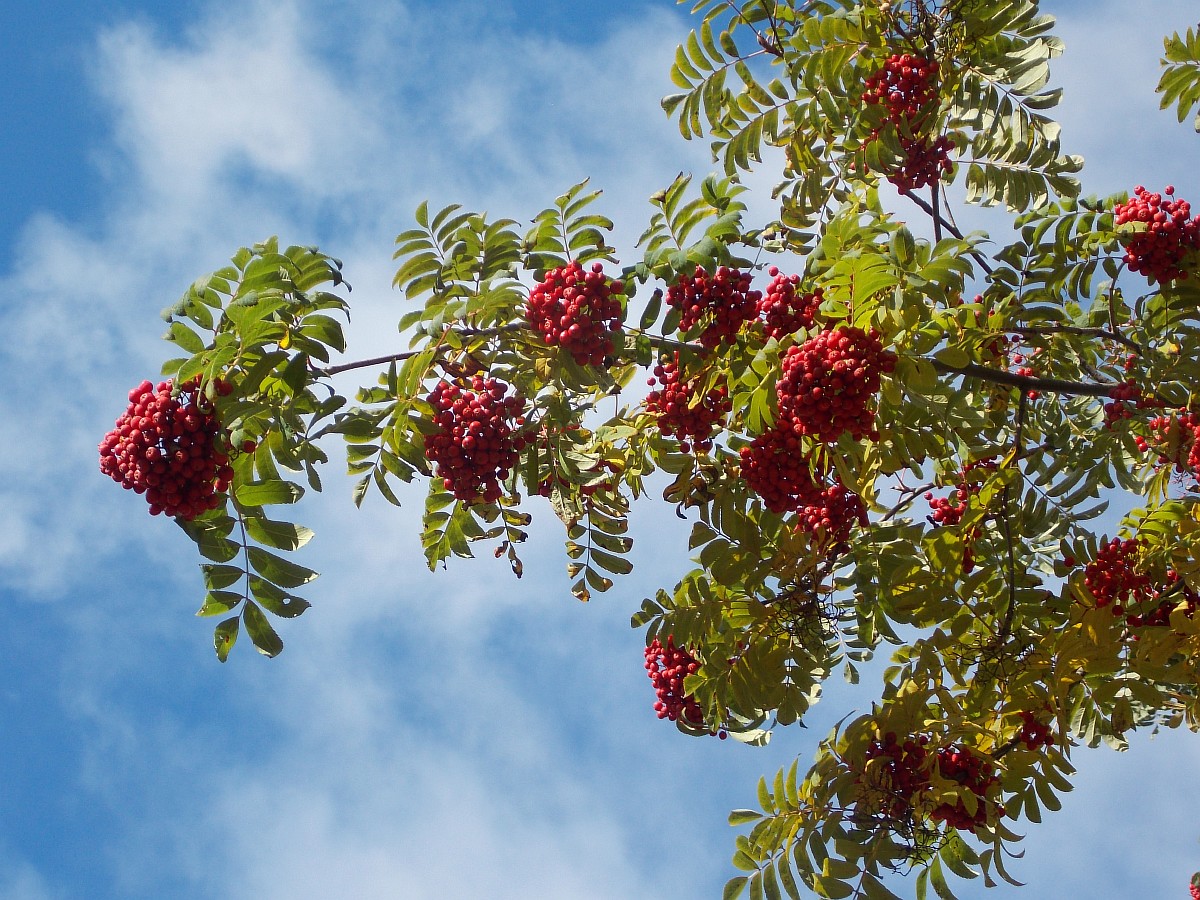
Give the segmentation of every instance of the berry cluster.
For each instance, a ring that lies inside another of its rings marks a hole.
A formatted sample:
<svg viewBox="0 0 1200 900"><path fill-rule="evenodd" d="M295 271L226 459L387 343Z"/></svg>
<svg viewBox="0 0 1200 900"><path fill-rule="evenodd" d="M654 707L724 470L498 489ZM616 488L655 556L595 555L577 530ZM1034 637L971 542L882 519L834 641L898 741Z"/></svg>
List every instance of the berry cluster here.
<svg viewBox="0 0 1200 900"><path fill-rule="evenodd" d="M698 671L701 665L686 649L675 647L672 636L668 636L665 647L656 637L645 649L645 669L654 686L657 699L654 706L658 718L675 721L682 717L687 724L698 725L703 724L704 717L701 708L692 696L685 693L683 686L685 677Z"/></svg>
<svg viewBox="0 0 1200 900"><path fill-rule="evenodd" d="M698 339L701 345L707 349L712 349L723 343L733 343L736 335L745 323L756 317L762 293L750 290L751 274L721 266L710 276L703 267L698 266L691 276L681 276L675 284L668 287L666 295L667 304L681 311L680 330L686 333L698 325L703 327Z"/></svg>
<svg viewBox="0 0 1200 900"><path fill-rule="evenodd" d="M997 464L990 458L970 462L962 469L958 479L959 485L945 498L935 497L932 492L927 492L923 495L932 510L928 520L931 524L953 526L960 524L967 507L969 498L977 494L982 486L980 481L972 478L973 473L994 471Z"/></svg>
<svg viewBox="0 0 1200 900"><path fill-rule="evenodd" d="M864 787L874 786L883 798L875 797L872 806L879 812L893 819L907 817L920 802L922 794L931 788L931 771L935 768L941 778L967 787L978 799L971 813L963 800L936 805L928 814L933 821L943 821L956 829L973 831L988 822L988 799L994 800L999 784L991 762L970 749L957 745L943 747L931 752L929 748L930 737L924 734L900 743L895 733L889 732L882 738L871 741L864 759L882 761L866 768L862 777ZM997 813L1002 813L1002 807L996 802Z"/></svg>
<svg viewBox="0 0 1200 900"><path fill-rule="evenodd" d="M766 334L777 339L805 330L813 329L815 325L815 316L823 300L823 289L819 287L812 292L802 292L799 287L799 275L783 275L777 267L772 266L767 270L772 279L758 302L758 311L764 322Z"/></svg>
<svg viewBox="0 0 1200 900"><path fill-rule="evenodd" d="M871 809L893 819L906 817L911 813L914 797L928 787L928 775L925 762L929 754L927 746L930 741L928 734L906 739L901 745L895 732L888 732L884 737L873 740L869 745L865 754L865 761L878 760L882 762L865 766L859 783L872 795ZM877 797L870 787L879 792Z"/></svg>
<svg viewBox="0 0 1200 900"><path fill-rule="evenodd" d="M810 460L804 455L800 439L789 428L777 426L756 437L749 446L743 447L740 451L742 477L773 513L782 514L800 509L819 491L812 472Z"/></svg>
<svg viewBox="0 0 1200 900"><path fill-rule="evenodd" d="M838 547L845 544L855 523L867 524L867 509L861 498L843 485L835 474L830 480L821 466L814 474L814 462L803 453L799 436L789 427L785 425L770 429L740 451L742 476L750 488L762 498L767 508L776 513L798 512L797 527L811 536L817 544Z"/></svg>
<svg viewBox="0 0 1200 900"><path fill-rule="evenodd" d="M1189 886L1189 889L1192 900L1200 900L1200 873L1193 875L1192 880Z"/></svg>
<svg viewBox="0 0 1200 900"><path fill-rule="evenodd" d="M454 382L440 381L426 398L434 409L433 422L435 431L426 435L424 451L427 459L436 465L435 473L455 498L467 503L493 503L501 496L500 482L505 481L529 439L522 427L525 423L522 414L525 402L521 395L507 396L508 384L477 374L471 378L469 389Z"/></svg>
<svg viewBox="0 0 1200 900"><path fill-rule="evenodd" d="M1028 750L1035 750L1041 747L1049 747L1054 745L1055 739L1048 724L1040 721L1034 713L1027 711L1021 711L1022 726L1017 736L1017 742Z"/></svg>
<svg viewBox="0 0 1200 900"><path fill-rule="evenodd" d="M228 465L227 446L220 446L224 432L213 408L200 392L198 378L183 385L176 394L169 380L156 385L145 380L129 393L129 406L99 445L100 469L124 487L145 495L151 515L165 514L187 520L219 506L233 476L232 468ZM217 381L218 393L228 394L232 388L227 382Z"/></svg>
<svg viewBox="0 0 1200 900"><path fill-rule="evenodd" d="M1125 260L1131 269L1161 283L1176 279L1187 279L1188 271L1180 266L1188 255L1200 249L1200 218L1189 218L1190 206L1187 201L1171 199L1175 189L1168 185L1162 194L1149 192L1142 186L1136 186L1134 195L1125 203L1117 203L1114 209L1116 224L1143 223L1147 228L1121 237L1126 250Z"/></svg>
<svg viewBox="0 0 1200 900"><path fill-rule="evenodd" d="M579 262L572 263L546 272L544 280L535 285L527 301L526 315L534 329L541 333L546 344L560 346L569 352L579 365L602 366L614 352L614 336L621 328L623 311L619 296L624 290L623 282L610 280L604 275L602 264L594 263L586 274Z"/></svg>
<svg viewBox="0 0 1200 900"><path fill-rule="evenodd" d="M947 136L930 137L929 131L938 94L936 80L939 70L938 63L910 54L894 54L887 59L883 67L866 80L861 98L865 104L883 106L885 115L884 125L871 131L870 141L878 138L881 128L889 125L895 128L904 156L898 171L886 173L889 181L902 191L924 187L937 183L952 167L948 156L954 144Z"/></svg>
<svg viewBox="0 0 1200 900"><path fill-rule="evenodd" d="M1196 474L1200 469L1200 414L1181 408L1173 415L1157 416L1148 422L1148 437L1135 436L1135 442L1143 453L1157 452L1162 465L1172 464L1178 472Z"/></svg>
<svg viewBox="0 0 1200 900"><path fill-rule="evenodd" d="M834 443L846 432L857 442L865 438L878 439L871 402L880 389L881 374L894 371L896 356L890 351L884 351L878 334L873 328L869 333L853 326L844 326L820 332L801 344L789 347L782 362L782 371L776 387L781 422L789 423L797 433L809 435L822 442Z"/></svg>
<svg viewBox="0 0 1200 900"><path fill-rule="evenodd" d="M1110 401L1104 404L1104 428L1111 430L1122 420L1133 418L1133 409L1160 408L1163 404L1159 401L1145 397L1137 383L1131 379L1113 387L1109 392ZM1144 443L1144 439L1138 437L1139 446ZM1145 452L1149 448L1142 445L1141 449Z"/></svg>
<svg viewBox="0 0 1200 900"><path fill-rule="evenodd" d="M660 388L649 392L646 399L646 408L657 415L659 427L664 435L677 437L681 442L681 450L686 453L694 448L699 454L712 450L712 435L716 426L731 409L727 388L723 385L709 390L700 401L693 405L693 398L700 386L700 376L687 378L681 367L678 352L673 359L665 359L654 368L654 377L647 381L652 387L660 383Z"/></svg>
<svg viewBox="0 0 1200 900"><path fill-rule="evenodd" d="M1170 612L1183 600L1187 603L1189 614L1200 608L1200 599L1190 587L1183 583L1175 570L1167 570L1162 584L1156 584L1148 573L1138 570L1138 544L1136 540L1113 538L1085 568L1084 584L1096 599L1097 608L1109 607L1114 615L1124 617L1130 627L1169 625Z"/></svg>
<svg viewBox="0 0 1200 900"><path fill-rule="evenodd" d="M987 823L987 798L994 795L999 785L993 763L965 747L951 746L938 749L936 763L939 775L966 787L978 798L973 811L969 810L961 797L952 805L948 803L939 804L930 814L933 821L944 821L950 826L960 830L973 830ZM997 814L1002 814L1002 807L997 803Z"/></svg>
<svg viewBox="0 0 1200 900"><path fill-rule="evenodd" d="M806 504L798 509L798 528L808 533L818 546L830 546L830 552L836 554L845 551L851 530L856 523L863 526L868 524L867 508L860 496L848 488L834 475L830 484L821 488L815 497L810 498Z"/></svg>
<svg viewBox="0 0 1200 900"><path fill-rule="evenodd" d="M1111 607L1114 614L1121 615L1126 605L1136 605L1149 598L1151 587L1151 581L1148 575L1137 571L1138 544L1136 540L1114 538L1100 549L1095 559L1085 566L1084 584L1095 597L1098 607Z"/></svg>

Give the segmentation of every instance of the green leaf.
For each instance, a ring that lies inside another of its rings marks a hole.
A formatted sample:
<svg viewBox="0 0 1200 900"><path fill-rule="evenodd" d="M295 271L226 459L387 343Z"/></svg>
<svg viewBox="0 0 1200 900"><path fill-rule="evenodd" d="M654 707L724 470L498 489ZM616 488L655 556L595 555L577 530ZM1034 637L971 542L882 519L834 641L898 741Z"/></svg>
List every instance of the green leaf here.
<svg viewBox="0 0 1200 900"><path fill-rule="evenodd" d="M305 567L300 566L274 554L256 547L250 547L247 552L253 569L271 582L285 588L298 587L311 581L317 577L317 573Z"/></svg>
<svg viewBox="0 0 1200 900"><path fill-rule="evenodd" d="M903 899L890 890L877 878L869 873L864 873L862 879L862 883L867 900L901 900Z"/></svg>
<svg viewBox="0 0 1200 900"><path fill-rule="evenodd" d="M228 539L227 535L232 531L234 520L222 511L214 511L192 520L175 519L176 523L195 542L202 556L217 563L225 563L234 558L241 549L241 544Z"/></svg>
<svg viewBox="0 0 1200 900"><path fill-rule="evenodd" d="M314 536L314 532L307 527L292 523L272 520L259 516L246 515L243 519L250 537L266 546L282 550L293 551L305 545Z"/></svg>
<svg viewBox="0 0 1200 900"><path fill-rule="evenodd" d="M243 610L242 615L248 633L256 649L261 653L271 658L276 656L283 650L283 643L265 616L256 604L247 601Z"/></svg>
<svg viewBox="0 0 1200 900"><path fill-rule="evenodd" d="M295 618L312 606L308 601L283 591L275 585L259 577L250 577L249 586L253 596L263 608L275 615L285 618Z"/></svg>
<svg viewBox="0 0 1200 900"><path fill-rule="evenodd" d="M198 354L205 350L206 344L195 332L184 323L176 321L171 324L166 339L173 342L187 352L193 354Z"/></svg>
<svg viewBox="0 0 1200 900"><path fill-rule="evenodd" d="M752 810L744 809L730 811L728 818L728 822L730 826L737 826L757 821L763 818L762 813Z"/></svg>
<svg viewBox="0 0 1200 900"><path fill-rule="evenodd" d="M202 607L195 614L200 617L208 617L227 613L238 606L245 598L241 593L215 590L209 592Z"/></svg>
<svg viewBox="0 0 1200 900"><path fill-rule="evenodd" d="M205 564L201 565L206 587L211 590L217 590L225 588L235 583L245 574L243 569L237 566Z"/></svg>
<svg viewBox="0 0 1200 900"><path fill-rule="evenodd" d="M934 353L934 358L947 365L956 368L961 368L970 363L970 356L962 347L952 346L940 349Z"/></svg>
<svg viewBox="0 0 1200 900"><path fill-rule="evenodd" d="M942 900L958 900L950 889L945 879L939 858L935 858L929 868L930 876L930 881L938 897Z"/></svg>
<svg viewBox="0 0 1200 900"><path fill-rule="evenodd" d="M300 333L324 344L339 352L344 352L346 348L345 339L342 324L338 320L326 315L315 314L304 317L301 324Z"/></svg>
<svg viewBox="0 0 1200 900"><path fill-rule="evenodd" d="M748 876L736 876L728 881L724 887L722 896L722 900L737 900L743 893L748 880Z"/></svg>
<svg viewBox="0 0 1200 900"><path fill-rule="evenodd" d="M230 651L236 642L240 626L240 617L235 615L219 623L214 630L214 645L217 656L220 662L225 662L228 657Z"/></svg>
<svg viewBox="0 0 1200 900"><path fill-rule="evenodd" d="M812 877L814 889L819 896L836 900L849 897L855 892L849 884L834 878L830 878L814 873Z"/></svg>
<svg viewBox="0 0 1200 900"><path fill-rule="evenodd" d="M303 496L303 488L298 485L280 480L256 481L236 485L234 489L235 498L243 507L258 507L266 505L294 503Z"/></svg>

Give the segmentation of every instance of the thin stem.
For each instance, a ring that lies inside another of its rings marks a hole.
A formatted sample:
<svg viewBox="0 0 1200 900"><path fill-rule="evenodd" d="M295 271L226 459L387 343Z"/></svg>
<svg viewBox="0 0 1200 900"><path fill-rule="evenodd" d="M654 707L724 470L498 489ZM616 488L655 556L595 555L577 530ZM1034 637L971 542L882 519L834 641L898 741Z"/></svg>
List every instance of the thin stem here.
<svg viewBox="0 0 1200 900"><path fill-rule="evenodd" d="M940 242L942 239L942 231L943 221L940 210L940 182L935 182L931 187L931 212L933 220L934 238L935 242Z"/></svg>
<svg viewBox="0 0 1200 900"><path fill-rule="evenodd" d="M1143 352L1142 348L1134 341L1120 334L1108 329L1093 327L1063 326L1024 326L1007 329L1012 332L1023 336L1055 334L1070 334L1108 339L1121 344L1139 354Z"/></svg>
<svg viewBox="0 0 1200 900"><path fill-rule="evenodd" d="M936 359L929 359L934 369L944 374L954 374L977 378L984 381L1021 388L1026 391L1033 390L1076 396L1109 397L1112 389L1118 385L1111 383L1093 383L1024 376L1009 372L993 369L974 363L968 363L962 366L952 366Z"/></svg>
<svg viewBox="0 0 1200 900"><path fill-rule="evenodd" d="M400 353L366 359L324 368L314 368L314 373L329 377L343 372L401 361L417 356L419 350Z"/></svg>
<svg viewBox="0 0 1200 900"><path fill-rule="evenodd" d="M919 207L934 220L935 237L938 233L939 225L949 231L952 235L960 240L965 239L961 231L951 222L942 216L940 211L909 189L900 193ZM993 269L983 256L975 250L968 251L983 271L989 275L993 274Z"/></svg>
<svg viewBox="0 0 1200 900"><path fill-rule="evenodd" d="M347 371L407 360L424 351L407 351L399 353L376 357L328 367L314 367L312 371L316 374L328 377ZM507 333L524 330L526 326L518 324L511 324L487 329L476 329L468 328L455 331L457 335L464 338L492 337Z"/></svg>

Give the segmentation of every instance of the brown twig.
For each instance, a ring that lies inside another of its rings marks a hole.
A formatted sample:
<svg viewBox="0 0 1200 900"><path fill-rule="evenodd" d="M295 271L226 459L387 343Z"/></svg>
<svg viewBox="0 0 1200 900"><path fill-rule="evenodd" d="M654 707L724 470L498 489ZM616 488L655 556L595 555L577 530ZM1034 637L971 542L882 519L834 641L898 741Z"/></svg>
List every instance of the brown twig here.
<svg viewBox="0 0 1200 900"><path fill-rule="evenodd" d="M928 360L938 372L977 378L984 381L1021 388L1026 391L1033 390L1077 396L1109 397L1112 389L1118 385L1114 383L1098 383L1071 381L1020 375L1013 373L994 369L974 363L968 363L962 366L953 366L935 359Z"/></svg>
<svg viewBox="0 0 1200 900"><path fill-rule="evenodd" d="M933 218L936 236L939 225L949 231L952 235L960 240L965 240L961 231L951 222L942 216L940 212L922 198L910 190L900 192ZM993 274L993 269L983 256L974 249L968 252L975 260L982 270L989 275Z"/></svg>

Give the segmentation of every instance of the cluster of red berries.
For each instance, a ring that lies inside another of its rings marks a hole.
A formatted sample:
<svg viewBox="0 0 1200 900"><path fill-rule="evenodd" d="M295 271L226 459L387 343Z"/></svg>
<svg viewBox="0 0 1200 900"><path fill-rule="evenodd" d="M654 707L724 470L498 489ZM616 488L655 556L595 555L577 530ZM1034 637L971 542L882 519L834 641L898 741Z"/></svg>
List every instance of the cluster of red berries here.
<svg viewBox="0 0 1200 900"><path fill-rule="evenodd" d="M518 395L506 396L509 386L503 382L477 374L471 378L469 388L453 382L440 381L426 398L434 410L432 423L435 430L425 436L425 457L436 465L435 475L443 480L443 486L459 500L469 503L497 501L503 492L499 484L507 479L521 452L530 440L524 429L524 398Z"/></svg>
<svg viewBox="0 0 1200 900"><path fill-rule="evenodd" d="M749 446L743 447L740 451L742 477L772 513L781 514L801 509L819 490L812 473L810 460L804 454L800 439L789 428L777 426L756 437Z"/></svg>
<svg viewBox="0 0 1200 900"><path fill-rule="evenodd" d="M654 377L647 381L652 387L661 383L661 388L650 391L646 399L646 408L657 415L659 427L664 435L677 437L681 442L680 449L686 453L693 449L700 454L712 450L712 434L717 424L727 415L731 408L727 389L724 385L709 389L699 401L693 405L693 399L700 386L701 376L685 377L677 352L672 359L663 359L653 370Z"/></svg>
<svg viewBox="0 0 1200 900"><path fill-rule="evenodd" d="M740 451L741 473L750 488L762 498L767 508L776 513L798 512L797 527L807 533L822 545L829 544L835 547L845 544L855 523L867 524L867 509L861 498L843 485L835 474L830 480L823 470L813 472L813 461L805 455L798 435L787 424L768 430Z"/></svg>
<svg viewBox="0 0 1200 900"><path fill-rule="evenodd" d="M1162 402L1144 396L1141 389L1135 381L1128 380L1115 386L1109 391L1110 401L1104 404L1104 428L1112 430L1121 420L1133 418L1133 409L1158 408L1162 406ZM1144 453L1148 449L1143 438L1136 438Z"/></svg>
<svg viewBox="0 0 1200 900"><path fill-rule="evenodd" d="M224 433L214 408L199 391L200 381L196 378L174 391L170 380L155 385L145 380L128 394L129 406L99 445L100 469L124 487L145 495L151 515L164 514L188 520L219 506L234 474L228 462L228 445L220 446ZM227 395L233 388L224 380L216 382L218 393Z"/></svg>
<svg viewBox="0 0 1200 900"><path fill-rule="evenodd" d="M1137 571L1138 545L1136 540L1114 538L1100 549L1095 559L1088 563L1085 569L1084 584L1095 597L1098 607L1110 607L1115 614L1121 614L1126 605L1136 605L1149 597L1151 581L1148 575Z"/></svg>
<svg viewBox="0 0 1200 900"><path fill-rule="evenodd" d="M846 432L857 442L865 438L878 439L871 402L880 389L881 375L895 370L895 353L884 351L877 330L867 332L851 325L823 331L799 345L789 347L782 362L782 371L776 387L781 422L790 424L797 433L809 435L821 442L834 443Z"/></svg>
<svg viewBox="0 0 1200 900"><path fill-rule="evenodd" d="M766 334L777 339L805 330L814 329L816 312L823 301L823 289L819 287L811 292L803 292L800 288L800 277L796 275L783 275L775 265L767 270L772 279L758 302L758 311L764 322Z"/></svg>
<svg viewBox="0 0 1200 900"><path fill-rule="evenodd" d="M1135 442L1143 453L1158 452L1160 464L1174 466L1177 472L1197 474L1200 468L1200 414L1182 408L1172 415L1158 416L1148 422L1149 437L1135 436Z"/></svg>
<svg viewBox="0 0 1200 900"><path fill-rule="evenodd" d="M869 744L864 759L868 761L879 759L883 762L866 768L873 776L869 783L883 794L879 798L872 793L872 808L891 818L903 818L911 812L914 797L927 787L929 782L925 761L929 754L927 747L930 741L928 734L906 739L901 745L895 732L888 732L884 737L875 739Z"/></svg>
<svg viewBox="0 0 1200 900"><path fill-rule="evenodd" d="M674 646L673 636L669 636L665 646L656 638L645 648L645 669L654 686L657 699L653 705L658 718L676 721L682 717L685 722L694 726L702 724L704 719L703 713L699 705L691 695L685 693L683 686L686 676L696 673L701 665L686 649Z"/></svg>
<svg viewBox="0 0 1200 900"><path fill-rule="evenodd" d="M1180 578L1175 569L1167 570L1163 584L1156 584L1149 574L1138 569L1139 548L1136 540L1113 538L1085 568L1084 583L1096 599L1097 607L1110 609L1115 616L1123 616L1130 627L1169 625L1170 612L1183 600L1187 602L1189 614L1200 607L1200 598Z"/></svg>
<svg viewBox="0 0 1200 900"><path fill-rule="evenodd" d="M680 311L680 331L687 332L698 326L703 326L698 338L701 345L710 350L722 343L732 343L743 325L757 316L761 292L751 290L751 273L721 266L710 276L703 267L697 266L692 276L681 276L676 283L668 287L666 297L668 305Z"/></svg>
<svg viewBox="0 0 1200 900"><path fill-rule="evenodd" d="M895 127L905 157L898 170L886 173L889 181L902 192L935 184L953 168L948 157L954 143L946 136L931 137L928 133L938 95L936 84L939 67L937 62L909 54L894 54L887 59L883 67L866 80L861 98L865 104L883 106L885 114L885 124ZM872 131L871 140L878 138L880 127Z"/></svg>
<svg viewBox="0 0 1200 900"><path fill-rule="evenodd" d="M1189 889L1192 900L1200 900L1200 873L1194 874L1190 884Z"/></svg>
<svg viewBox="0 0 1200 900"><path fill-rule="evenodd" d="M922 735L900 742L894 732L888 732L884 737L871 742L865 754L865 760L882 760L880 764L870 767L872 777L869 783L882 792L882 799L872 792L874 809L891 818L905 818L920 801L920 795L931 788L931 771L935 766L942 779L954 781L968 788L978 799L973 812L968 811L964 802L938 804L930 813L931 820L945 822L956 829L973 831L987 822L989 796L994 797L1000 781L995 777L993 764L968 748L952 745L929 751L930 736ZM1002 814L1002 807L996 803L997 812Z"/></svg>
<svg viewBox="0 0 1200 900"><path fill-rule="evenodd" d="M954 526L960 524L970 497L976 495L982 487L981 482L970 477L974 473L995 471L996 463L989 458L972 462L963 467L958 478L959 485L945 498L935 497L932 492L927 492L923 495L932 510L928 520L931 524L949 526Z"/></svg>
<svg viewBox="0 0 1200 900"><path fill-rule="evenodd" d="M978 798L973 811L969 811L963 800L959 799L952 805L948 803L939 804L931 813L931 818L936 821L944 821L950 826L960 830L973 830L987 823L987 797L994 794L999 785L992 762L965 747L950 746L938 749L936 766L942 777L965 786ZM997 814L1003 814L1003 808L997 803Z"/></svg>
<svg viewBox="0 0 1200 900"><path fill-rule="evenodd" d="M1142 186L1137 186L1133 196L1125 203L1117 203L1114 209L1116 224L1144 223L1147 229L1123 236L1122 241L1126 249L1125 260L1131 269L1161 283L1176 279L1186 279L1189 271L1181 266L1189 255L1200 249L1200 218L1189 218L1190 206L1187 201L1172 199L1174 188L1168 185L1162 194L1149 192Z"/></svg>
<svg viewBox="0 0 1200 900"><path fill-rule="evenodd" d="M532 289L527 304L526 315L534 329L541 333L546 344L560 346L569 352L579 365L602 366L614 351L614 336L621 328L623 310L619 297L624 291L624 283L606 278L601 263L594 263L586 274L579 262L572 263L546 272L544 279Z"/></svg>
<svg viewBox="0 0 1200 900"><path fill-rule="evenodd" d="M846 550L850 533L856 523L863 526L868 524L867 508L861 497L845 486L835 474L830 483L820 488L818 493L797 510L797 527L810 535L818 546L828 547L831 553L838 554Z"/></svg>
<svg viewBox="0 0 1200 900"><path fill-rule="evenodd" d="M1041 747L1049 747L1054 745L1055 739L1048 724L1039 720L1034 713L1027 711L1021 711L1022 726L1017 736L1018 743L1030 750L1035 750Z"/></svg>

